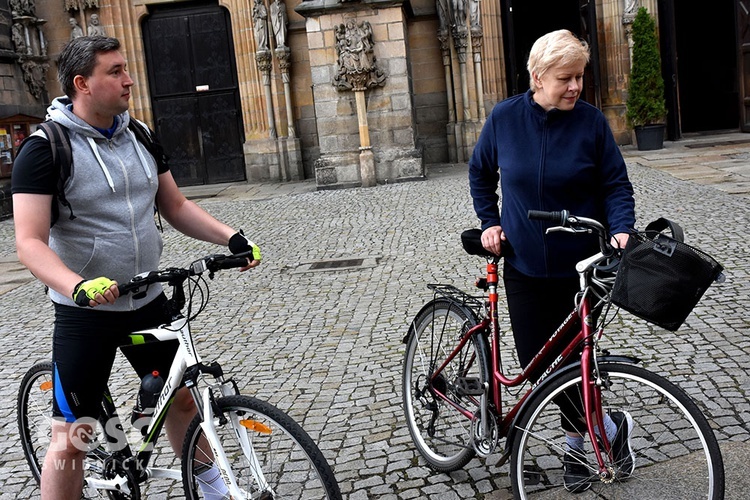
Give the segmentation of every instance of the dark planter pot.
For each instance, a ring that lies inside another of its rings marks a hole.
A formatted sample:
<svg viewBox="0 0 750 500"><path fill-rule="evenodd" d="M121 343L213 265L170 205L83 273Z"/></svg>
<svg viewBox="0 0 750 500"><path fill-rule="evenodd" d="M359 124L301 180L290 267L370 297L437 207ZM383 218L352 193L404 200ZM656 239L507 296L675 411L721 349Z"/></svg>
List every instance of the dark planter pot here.
<svg viewBox="0 0 750 500"><path fill-rule="evenodd" d="M658 150L663 148L665 125L663 124L657 124L653 125L637 126L634 128L636 136L637 149L641 151Z"/></svg>

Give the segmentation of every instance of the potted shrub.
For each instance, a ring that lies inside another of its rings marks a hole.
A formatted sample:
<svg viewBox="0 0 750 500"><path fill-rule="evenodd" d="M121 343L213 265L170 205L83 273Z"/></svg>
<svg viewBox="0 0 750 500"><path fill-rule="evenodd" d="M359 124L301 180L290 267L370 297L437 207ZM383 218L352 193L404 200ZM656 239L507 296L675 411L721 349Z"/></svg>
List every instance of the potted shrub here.
<svg viewBox="0 0 750 500"><path fill-rule="evenodd" d="M640 7L632 24L633 49L626 117L635 130L638 150L653 150L662 148L665 125L664 120L666 113L664 94L664 84L661 72L661 63L655 21L648 13L645 7Z"/></svg>

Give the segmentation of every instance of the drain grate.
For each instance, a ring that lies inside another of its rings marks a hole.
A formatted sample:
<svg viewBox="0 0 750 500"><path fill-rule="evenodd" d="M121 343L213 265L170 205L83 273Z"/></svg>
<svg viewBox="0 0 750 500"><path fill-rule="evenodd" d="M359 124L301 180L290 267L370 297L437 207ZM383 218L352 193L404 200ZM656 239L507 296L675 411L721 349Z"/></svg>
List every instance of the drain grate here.
<svg viewBox="0 0 750 500"><path fill-rule="evenodd" d="M293 272L297 273L312 272L338 271L353 270L357 270L375 267L378 264L379 256L371 257L348 257L336 259L325 260L303 263Z"/></svg>
<svg viewBox="0 0 750 500"><path fill-rule="evenodd" d="M333 270L337 269L355 267L360 267L364 263L364 259L348 259L344 260L336 260L322 261L313 263L309 265L309 270L320 270L329 269Z"/></svg>

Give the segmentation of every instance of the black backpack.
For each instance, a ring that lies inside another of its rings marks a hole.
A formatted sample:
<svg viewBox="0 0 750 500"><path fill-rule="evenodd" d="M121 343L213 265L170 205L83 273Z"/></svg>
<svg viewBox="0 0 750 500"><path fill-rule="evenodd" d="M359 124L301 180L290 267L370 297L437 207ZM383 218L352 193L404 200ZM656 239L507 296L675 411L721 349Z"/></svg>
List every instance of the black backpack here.
<svg viewBox="0 0 750 500"><path fill-rule="evenodd" d="M49 120L37 125L45 132L50 144L54 167L59 173L57 181L56 195L60 204L68 208L70 213L69 217L70 221L76 218L72 208L65 195L64 190L65 183L71 175L73 162L70 140L67 128L54 121ZM131 118L128 127L134 134L137 140L146 147L149 152L154 158L160 171L166 168L168 160L161 146L156 140L152 131L136 120ZM53 203L51 225L54 225L59 217L59 210L57 204ZM21 148L17 150L20 154Z"/></svg>

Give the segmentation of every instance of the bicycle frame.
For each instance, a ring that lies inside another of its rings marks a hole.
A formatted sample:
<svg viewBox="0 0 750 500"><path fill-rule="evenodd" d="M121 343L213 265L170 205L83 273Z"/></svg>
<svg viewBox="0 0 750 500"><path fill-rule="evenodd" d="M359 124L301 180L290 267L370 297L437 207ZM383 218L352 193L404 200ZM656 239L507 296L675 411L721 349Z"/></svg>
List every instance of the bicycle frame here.
<svg viewBox="0 0 750 500"><path fill-rule="evenodd" d="M219 471L233 498L245 498L238 485L214 428L214 408L211 387L207 387L200 391L197 385L197 377L204 372L217 378L217 387L223 396L234 394L234 386L223 379L223 372L217 364L204 365L194 345L188 318L180 316L170 324L135 332L129 335L136 344L167 341L177 339L179 346L163 388L158 398L151 421L147 428L138 452L133 456L126 436L109 393L105 399L103 416L108 424L104 426L104 433L110 446L114 443L126 443L124 447L112 451L123 458L123 465L132 473L139 473L142 478L164 478L182 480L181 470L148 467L152 452L175 394L183 382L190 391L202 420L201 426L219 467ZM255 479L262 488L267 488L268 484L264 476L249 439L245 436L239 440L243 452L250 463ZM123 491L125 478L117 477L110 480L86 479L88 486L100 489ZM232 416L235 425L240 425L236 416Z"/></svg>
<svg viewBox="0 0 750 500"><path fill-rule="evenodd" d="M431 382L435 381L441 373L461 351L474 335L482 335L488 331L491 342L491 377L482 397L481 407L484 436L490 434L486 400L488 395L501 419L498 423L499 437L506 437L524 403L539 385L551 374L557 370L581 348L581 366L583 394L583 402L587 429L593 437L593 428L603 429L603 414L601 406L600 380L592 380L594 357L594 337L603 335L602 328L595 332L590 300L585 293L586 281L583 273L603 255L598 254L579 263L577 268L581 274L581 301L549 338L532 360L514 379L506 376L501 372L498 309L498 258L488 260L486 282L488 294L489 314L477 324L462 335L457 345L441 365L431 376ZM547 367L517 403L506 414L502 413L502 387L517 387L529 380L532 373L536 373L543 366ZM474 419L474 414L438 390L431 384L433 393L469 419ZM607 474L598 440L591 439L601 473ZM612 447L602 432L601 440L605 450L609 454ZM579 330L571 340L566 340L577 324L581 324Z"/></svg>

